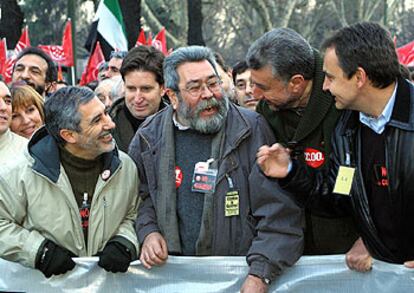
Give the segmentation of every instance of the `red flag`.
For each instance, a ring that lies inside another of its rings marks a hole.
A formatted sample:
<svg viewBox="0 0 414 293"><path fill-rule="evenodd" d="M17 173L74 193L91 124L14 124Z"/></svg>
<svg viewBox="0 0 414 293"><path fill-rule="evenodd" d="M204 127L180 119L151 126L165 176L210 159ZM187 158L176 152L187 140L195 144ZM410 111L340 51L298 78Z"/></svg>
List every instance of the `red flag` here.
<svg viewBox="0 0 414 293"><path fill-rule="evenodd" d="M61 64L69 67L74 66L73 50L72 35L72 26L70 18L66 23L62 41L62 45L65 57L66 58L65 62L61 62L63 63Z"/></svg>
<svg viewBox="0 0 414 293"><path fill-rule="evenodd" d="M79 85L83 86L92 81L96 80L98 75L98 68L101 63L105 62L104 56L100 45L99 41L98 41L92 54L89 59L81 78Z"/></svg>
<svg viewBox="0 0 414 293"><path fill-rule="evenodd" d="M6 69L5 65L7 57L7 50L6 39L4 38L0 40L0 74L2 74L3 76L4 72L2 72Z"/></svg>
<svg viewBox="0 0 414 293"><path fill-rule="evenodd" d="M24 48L32 46L30 44L30 42L28 28L28 26L24 26L26 27L24 28L21 36L15 48L15 53L17 49L17 53L18 53L24 49Z"/></svg>
<svg viewBox="0 0 414 293"><path fill-rule="evenodd" d="M167 50L166 32L165 27L162 27L162 28L158 34L155 37L151 45L160 51L165 55L167 55L168 51Z"/></svg>
<svg viewBox="0 0 414 293"><path fill-rule="evenodd" d="M11 82L12 78L12 75L14 64L19 53L25 48L30 46L29 34L27 25L25 26L22 32L22 34L14 50L13 56L10 58L6 60L5 68L3 77L4 77L5 82L7 83Z"/></svg>
<svg viewBox="0 0 414 293"><path fill-rule="evenodd" d="M63 49L63 47L58 45L39 45L38 47L40 48L49 55L52 59L54 61L58 63L63 64L64 63L66 59Z"/></svg>
<svg viewBox="0 0 414 293"><path fill-rule="evenodd" d="M397 53L400 63L407 66L414 66L414 41L411 42L399 48L397 48Z"/></svg>
<svg viewBox="0 0 414 293"><path fill-rule="evenodd" d="M141 28L137 41L135 46L147 45L146 44L146 39L144 30Z"/></svg>
<svg viewBox="0 0 414 293"><path fill-rule="evenodd" d="M47 53L52 59L54 61L62 65L70 67L74 65L73 58L72 39L72 35L71 22L69 19L66 24L62 40L62 46L56 45L39 45L38 47Z"/></svg>

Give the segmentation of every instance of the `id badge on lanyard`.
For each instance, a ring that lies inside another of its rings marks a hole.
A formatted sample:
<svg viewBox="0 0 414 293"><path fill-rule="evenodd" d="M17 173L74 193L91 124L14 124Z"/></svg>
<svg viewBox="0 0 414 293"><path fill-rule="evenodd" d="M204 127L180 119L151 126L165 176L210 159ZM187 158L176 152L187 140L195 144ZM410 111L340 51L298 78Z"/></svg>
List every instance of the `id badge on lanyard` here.
<svg viewBox="0 0 414 293"><path fill-rule="evenodd" d="M239 214L239 192L238 190L234 188L234 185L232 180L231 177L226 174L227 182L228 180L229 190L226 194L225 199L225 217L238 216Z"/></svg>
<svg viewBox="0 0 414 293"><path fill-rule="evenodd" d="M199 162L195 164L191 187L191 192L210 193L214 193L215 189L218 170L216 169L210 168L210 164L215 160L210 158L207 162Z"/></svg>

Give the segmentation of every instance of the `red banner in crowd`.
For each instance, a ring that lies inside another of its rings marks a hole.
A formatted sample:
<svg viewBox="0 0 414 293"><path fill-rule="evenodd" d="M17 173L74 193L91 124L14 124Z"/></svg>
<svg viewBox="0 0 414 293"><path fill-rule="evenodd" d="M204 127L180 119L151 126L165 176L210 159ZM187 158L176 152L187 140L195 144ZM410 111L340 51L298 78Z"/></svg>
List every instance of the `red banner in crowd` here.
<svg viewBox="0 0 414 293"><path fill-rule="evenodd" d="M3 76L6 83L7 83L11 82L12 78L12 73L14 65L16 58L21 51L25 48L30 46L30 42L28 29L27 25L23 30L20 38L14 50L13 56L11 58L7 59L3 68L2 69L1 73Z"/></svg>
<svg viewBox="0 0 414 293"><path fill-rule="evenodd" d="M147 45L146 40L145 33L143 29L141 28L137 41L135 46Z"/></svg>
<svg viewBox="0 0 414 293"><path fill-rule="evenodd" d="M91 56L89 57L87 65L83 73L79 84L82 86L97 79L99 65L105 61L104 57L99 41L96 44L95 48Z"/></svg>
<svg viewBox="0 0 414 293"><path fill-rule="evenodd" d="M414 66L414 41L411 42L399 48L397 48L397 52L400 63L407 66Z"/></svg>
<svg viewBox="0 0 414 293"><path fill-rule="evenodd" d="M150 31L148 34L148 39L146 39L145 33L143 29L141 28L137 41L135 46L145 45L154 47L160 51L165 55L168 55L169 52L167 48L166 31L165 27L162 27L162 28L158 34L152 40L152 34Z"/></svg>
<svg viewBox="0 0 414 293"><path fill-rule="evenodd" d="M163 53L165 55L166 55L168 50L167 50L166 31L164 26L160 31L155 37L152 43L152 47L153 46Z"/></svg>
<svg viewBox="0 0 414 293"><path fill-rule="evenodd" d="M38 47L45 51L52 59L54 61L62 65L70 67L74 65L73 57L72 36L71 20L68 20L66 24L62 40L62 45L39 45Z"/></svg>
<svg viewBox="0 0 414 293"><path fill-rule="evenodd" d="M5 69L5 65L7 58L7 50L6 39L4 38L0 40L0 73L3 73L4 67Z"/></svg>

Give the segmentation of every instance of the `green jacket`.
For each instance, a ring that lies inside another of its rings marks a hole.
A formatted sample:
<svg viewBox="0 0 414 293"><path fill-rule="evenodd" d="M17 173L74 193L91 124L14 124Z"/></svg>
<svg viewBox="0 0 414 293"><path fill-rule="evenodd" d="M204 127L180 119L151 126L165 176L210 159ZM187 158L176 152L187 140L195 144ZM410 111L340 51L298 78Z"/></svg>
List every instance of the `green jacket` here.
<svg viewBox="0 0 414 293"><path fill-rule="evenodd" d="M0 257L12 261L18 262L29 267L34 267L39 249L46 239L52 240L56 244L69 250L77 256L92 256L101 251L109 240L117 236L124 238L134 246L138 255L139 249L134 224L137 213L138 200L137 196L138 184L138 175L134 162L125 154L116 150L106 154L104 166L106 173L99 177L95 190L89 216L88 247L86 247L82 229L79 211L68 177L59 161L59 150L54 140L43 128L34 135L29 144L29 151L17 158L15 164L0 169Z"/></svg>
<svg viewBox="0 0 414 293"><path fill-rule="evenodd" d="M260 101L256 110L263 115L270 125L276 137L276 141L287 146L289 142L295 142L296 145L295 150L300 154L298 158L307 163L310 167L317 168L323 168L328 160L331 149L331 137L341 112L335 108L334 99L331 94L322 90L324 78L324 74L322 70L322 60L318 52L314 49L315 63L315 70L312 81L313 83L310 97L304 112L297 125L288 124L295 119L286 119L296 114L291 110L281 109L276 111L272 110L264 100ZM352 221L351 217L330 219L319 217L315 214L308 211L306 213L305 254L329 254L344 253L348 251L357 237L356 230ZM301 203L308 208L305 198L297 198Z"/></svg>

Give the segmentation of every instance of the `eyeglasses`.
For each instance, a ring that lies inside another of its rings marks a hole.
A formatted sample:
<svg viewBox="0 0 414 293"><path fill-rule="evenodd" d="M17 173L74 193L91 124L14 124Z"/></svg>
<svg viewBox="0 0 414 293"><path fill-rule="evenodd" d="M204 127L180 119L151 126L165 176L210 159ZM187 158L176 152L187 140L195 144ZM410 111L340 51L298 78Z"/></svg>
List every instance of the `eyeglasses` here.
<svg viewBox="0 0 414 293"><path fill-rule="evenodd" d="M209 91L215 94L219 93L221 91L221 87L222 81L217 77L209 79L206 83L201 83L195 84L185 87L187 88L180 89L189 93L192 97L197 97L201 95L204 89L204 87L207 87Z"/></svg>

